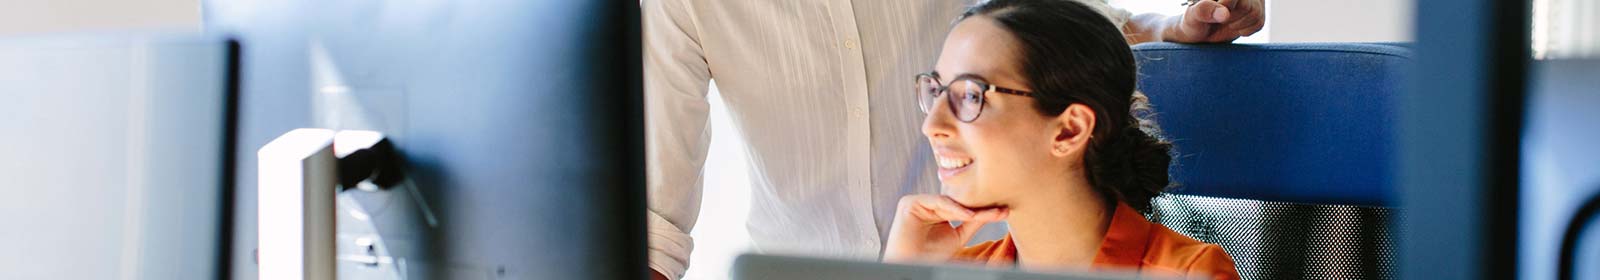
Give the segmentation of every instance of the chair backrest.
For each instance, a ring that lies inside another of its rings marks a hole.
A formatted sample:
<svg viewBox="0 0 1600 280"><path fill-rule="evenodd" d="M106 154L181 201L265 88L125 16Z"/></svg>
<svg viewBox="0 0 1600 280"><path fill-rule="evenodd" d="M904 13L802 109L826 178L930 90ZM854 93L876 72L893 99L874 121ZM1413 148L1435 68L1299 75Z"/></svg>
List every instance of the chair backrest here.
<svg viewBox="0 0 1600 280"><path fill-rule="evenodd" d="M1159 123L1178 151L1171 174L1178 187L1155 201L1151 219L1198 239L1221 245L1232 255L1244 279L1321 278L1393 278L1396 269L1395 256L1398 214L1394 209L1395 124L1397 102L1412 58L1405 44L1358 43L1233 45L1189 45L1157 43L1134 46L1140 74L1139 89L1150 97Z"/></svg>

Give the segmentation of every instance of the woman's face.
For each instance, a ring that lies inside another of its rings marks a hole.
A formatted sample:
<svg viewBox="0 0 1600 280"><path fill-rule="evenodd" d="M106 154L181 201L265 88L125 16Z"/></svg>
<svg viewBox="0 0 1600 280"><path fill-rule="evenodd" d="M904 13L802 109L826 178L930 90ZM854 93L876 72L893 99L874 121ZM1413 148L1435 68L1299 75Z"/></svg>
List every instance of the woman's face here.
<svg viewBox="0 0 1600 280"><path fill-rule="evenodd" d="M938 175L943 184L944 194L968 207L979 208L1001 206L1039 186L1027 186L1028 179L1049 172L1065 172L1051 153L1056 130L1051 128L1054 117L1038 113L1033 98L990 91L985 93L985 102L980 115L969 123L958 120L946 99L958 94L951 91L940 97L925 117L922 129L933 150L938 167ZM935 68L941 84L947 85L958 76L978 77L995 86L1033 92L1022 73L1020 61L1020 45L1010 33L989 17L974 16L965 19L955 25L944 44Z"/></svg>

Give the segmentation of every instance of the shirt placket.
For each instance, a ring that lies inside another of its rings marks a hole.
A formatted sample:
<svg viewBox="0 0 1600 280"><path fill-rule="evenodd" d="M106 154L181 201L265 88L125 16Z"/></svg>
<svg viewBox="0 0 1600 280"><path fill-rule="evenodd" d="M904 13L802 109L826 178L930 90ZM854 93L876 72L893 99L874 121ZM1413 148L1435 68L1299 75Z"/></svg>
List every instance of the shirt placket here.
<svg viewBox="0 0 1600 280"><path fill-rule="evenodd" d="M877 256L880 244L873 215L871 181L871 138L866 69L859 34L851 0L835 0L828 2L835 37L839 45L840 74L843 82L842 92L847 110L846 140L848 189L851 208L858 232L852 233L868 246L858 247L863 256Z"/></svg>

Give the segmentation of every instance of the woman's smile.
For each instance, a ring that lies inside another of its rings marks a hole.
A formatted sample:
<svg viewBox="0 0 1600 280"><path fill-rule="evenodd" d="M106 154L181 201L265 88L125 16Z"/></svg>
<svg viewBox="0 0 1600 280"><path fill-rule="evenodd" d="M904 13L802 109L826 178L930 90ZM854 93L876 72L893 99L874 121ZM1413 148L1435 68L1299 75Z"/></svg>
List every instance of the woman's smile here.
<svg viewBox="0 0 1600 280"><path fill-rule="evenodd" d="M936 149L935 156L937 162L939 178L943 181L947 181L954 176L970 168L975 162L973 158L954 152L944 149Z"/></svg>

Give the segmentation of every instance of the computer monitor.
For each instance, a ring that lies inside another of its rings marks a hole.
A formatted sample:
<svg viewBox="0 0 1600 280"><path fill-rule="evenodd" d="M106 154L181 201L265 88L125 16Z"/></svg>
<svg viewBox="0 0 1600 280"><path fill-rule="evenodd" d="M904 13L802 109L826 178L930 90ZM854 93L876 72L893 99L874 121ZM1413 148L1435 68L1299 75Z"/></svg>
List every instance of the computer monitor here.
<svg viewBox="0 0 1600 280"><path fill-rule="evenodd" d="M232 183L234 99L233 67L234 47L224 38L197 35L126 33L76 34L0 39L0 130L0 218L0 279L217 279L224 273L219 257L226 254L227 197Z"/></svg>
<svg viewBox="0 0 1600 280"><path fill-rule="evenodd" d="M241 147L232 277L247 280L258 276L252 253L256 251L256 149L282 134L298 128L356 129L380 132L392 142L405 161L406 182L386 190L342 192L370 215L372 230L389 250L378 258L392 260L369 267L400 270L407 279L597 279L638 278L646 276L643 165L643 126L637 2L621 1L322 1L300 0L272 1L213 0L202 3L207 29L235 34L243 47ZM358 273L370 259L340 255L340 276Z"/></svg>

